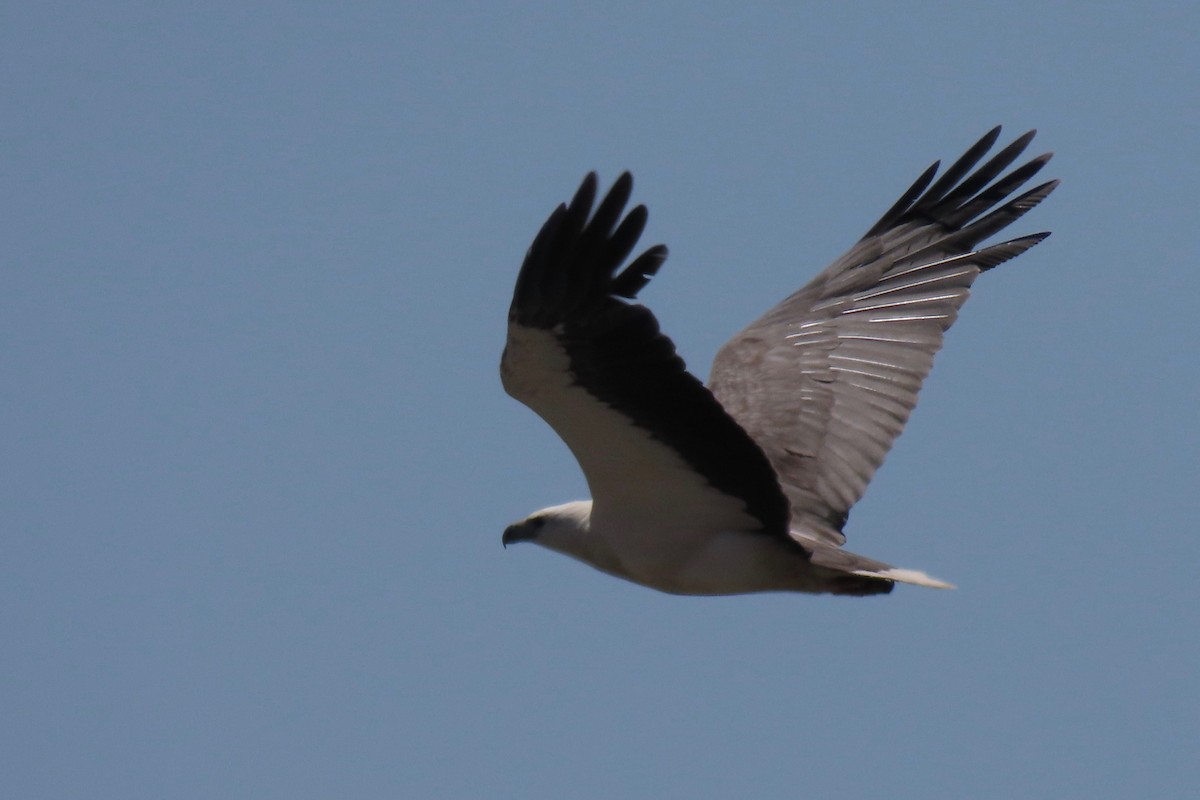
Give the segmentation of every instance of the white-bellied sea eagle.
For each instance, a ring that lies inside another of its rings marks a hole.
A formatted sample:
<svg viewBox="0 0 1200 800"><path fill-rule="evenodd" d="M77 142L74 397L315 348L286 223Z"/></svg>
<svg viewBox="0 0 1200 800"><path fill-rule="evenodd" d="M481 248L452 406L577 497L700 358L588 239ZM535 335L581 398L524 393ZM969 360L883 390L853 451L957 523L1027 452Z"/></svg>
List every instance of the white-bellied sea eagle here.
<svg viewBox="0 0 1200 800"><path fill-rule="evenodd" d="M672 594L718 595L773 591L869 595L890 592L895 581L940 588L950 587L920 571L896 568L843 550L846 518L907 421L942 341L979 274L1019 255L1049 236L1042 232L983 247L979 244L1032 209L1058 185L1051 180L1010 199L1051 157L1046 153L1000 177L1032 141L1032 130L979 165L999 136L997 126L935 180L939 164L932 164L851 250L724 345L715 358L708 387L691 375L649 310L631 302L666 260L667 247L656 244L622 267L642 233L648 214L641 204L625 214L633 179L622 173L593 212L598 178L589 173L570 202L555 209L532 242L516 280L501 368L504 389L547 421L569 447L582 469L593 499L544 508L504 530L503 544L530 540L621 578Z"/></svg>

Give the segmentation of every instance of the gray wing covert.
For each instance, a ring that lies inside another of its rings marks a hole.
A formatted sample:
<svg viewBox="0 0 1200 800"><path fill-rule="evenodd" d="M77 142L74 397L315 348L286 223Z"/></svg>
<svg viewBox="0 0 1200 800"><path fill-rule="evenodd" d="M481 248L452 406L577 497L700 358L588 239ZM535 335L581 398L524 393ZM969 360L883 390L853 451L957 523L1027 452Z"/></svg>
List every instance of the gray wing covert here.
<svg viewBox="0 0 1200 800"><path fill-rule="evenodd" d="M1041 155L992 183L1021 153L1035 134L1025 134L972 172L999 136L998 126L973 146L931 186L939 164L932 165L850 251L727 343L715 357L709 388L733 418L758 442L773 466L791 506L791 529L798 535L838 546L844 543L842 531L849 509L858 499L906 423L935 356L978 274L1022 253L1050 234L1040 233L977 249L977 245L1033 208L1055 188L1057 181L1046 182L1011 200L1006 199L1042 168L1051 154Z"/></svg>

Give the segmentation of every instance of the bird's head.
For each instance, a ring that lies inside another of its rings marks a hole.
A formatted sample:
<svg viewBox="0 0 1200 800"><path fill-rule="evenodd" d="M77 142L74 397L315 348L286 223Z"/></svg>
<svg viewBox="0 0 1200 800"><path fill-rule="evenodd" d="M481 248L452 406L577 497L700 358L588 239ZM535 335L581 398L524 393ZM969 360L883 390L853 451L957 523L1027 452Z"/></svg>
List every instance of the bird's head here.
<svg viewBox="0 0 1200 800"><path fill-rule="evenodd" d="M503 533L502 542L505 547L516 542L531 541L553 550L578 557L584 549L589 528L592 503L588 501L576 501L539 510L522 520L507 527Z"/></svg>

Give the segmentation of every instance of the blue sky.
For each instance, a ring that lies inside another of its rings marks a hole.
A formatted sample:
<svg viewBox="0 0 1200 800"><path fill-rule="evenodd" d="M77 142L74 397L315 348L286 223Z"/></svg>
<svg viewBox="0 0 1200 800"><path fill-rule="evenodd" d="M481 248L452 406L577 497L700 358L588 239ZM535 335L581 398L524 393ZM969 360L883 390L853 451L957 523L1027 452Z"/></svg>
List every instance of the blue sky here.
<svg viewBox="0 0 1200 800"><path fill-rule="evenodd" d="M0 15L0 85L4 107L0 281L0 773L9 795L22 798L633 797L1185 797L1197 783L1200 517L1197 208L1200 174L1196 4L748 3L10 4ZM581 475L555 434L501 390L496 372L513 276L540 221L593 168L606 184L627 168L651 214L646 243L667 242L672 258L642 296L700 375L724 340L847 248L930 161L953 158L997 122L1008 139L1033 126L1063 187L1012 232L1055 231L1047 243L982 279L940 357L914 417L847 527L851 549L957 582L955 593L902 587L886 598L675 598L623 583L536 548L500 549L502 527L534 509L587 494Z"/></svg>

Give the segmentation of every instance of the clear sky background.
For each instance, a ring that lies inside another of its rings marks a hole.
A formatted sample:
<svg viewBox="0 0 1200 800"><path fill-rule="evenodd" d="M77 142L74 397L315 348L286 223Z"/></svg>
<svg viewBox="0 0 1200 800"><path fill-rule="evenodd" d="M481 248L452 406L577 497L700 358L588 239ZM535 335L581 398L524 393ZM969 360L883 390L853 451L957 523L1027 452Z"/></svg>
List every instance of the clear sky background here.
<svg viewBox="0 0 1200 800"><path fill-rule="evenodd" d="M0 230L0 783L11 798L1031 798L1191 797L1200 776L1199 365L1200 7L1193 3L602 3L8 3L0 14L3 205ZM907 587L870 599L776 595L700 600L655 594L534 547L500 548L503 526L540 507L587 495L580 472L554 433L502 391L496 375L512 281L532 234L587 170L636 173L635 199L651 208L646 243L667 242L672 258L642 296L701 376L724 340L847 248L933 159L952 159L997 122L1010 138L1039 127L1032 152L1057 151L1045 174L1064 185L1010 233L1055 232L1045 244L982 279L947 343L912 421L847 527L852 549L957 582L953 593Z"/></svg>

